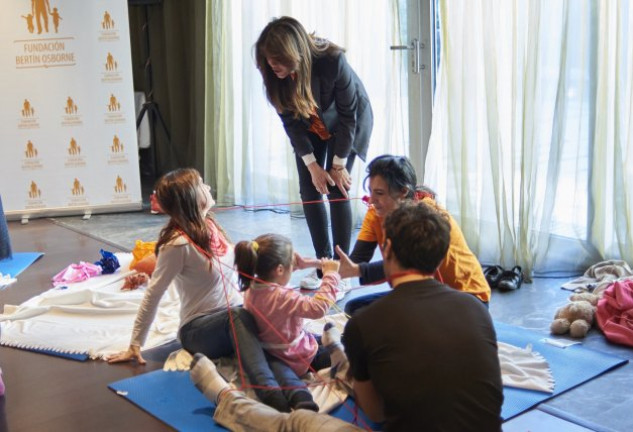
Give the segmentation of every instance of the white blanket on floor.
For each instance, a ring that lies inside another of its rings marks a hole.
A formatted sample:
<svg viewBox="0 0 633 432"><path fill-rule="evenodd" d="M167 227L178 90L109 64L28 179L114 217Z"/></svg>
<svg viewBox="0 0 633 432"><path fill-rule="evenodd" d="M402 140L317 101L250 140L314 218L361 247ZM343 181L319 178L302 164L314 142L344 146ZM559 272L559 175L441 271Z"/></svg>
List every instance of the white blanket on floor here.
<svg viewBox="0 0 633 432"><path fill-rule="evenodd" d="M101 358L128 348L136 315L144 295L144 289L129 291L120 291L126 276L133 273L123 269L128 269L132 258L132 254L117 254L121 267L115 274L94 277L80 283L68 284L66 288L54 288L28 300L19 306L5 305L3 313L0 317L0 344L19 348L49 350L60 353L79 354L87 354L93 359ZM176 339L179 322L180 301L176 290L170 287L163 297L156 317L150 331L144 349L155 347Z"/></svg>
<svg viewBox="0 0 633 432"><path fill-rule="evenodd" d="M548 362L538 353L533 351L531 345L527 345L525 349L501 342L498 342L498 352L502 376L502 381L504 386L535 390L550 393L554 392L554 380Z"/></svg>

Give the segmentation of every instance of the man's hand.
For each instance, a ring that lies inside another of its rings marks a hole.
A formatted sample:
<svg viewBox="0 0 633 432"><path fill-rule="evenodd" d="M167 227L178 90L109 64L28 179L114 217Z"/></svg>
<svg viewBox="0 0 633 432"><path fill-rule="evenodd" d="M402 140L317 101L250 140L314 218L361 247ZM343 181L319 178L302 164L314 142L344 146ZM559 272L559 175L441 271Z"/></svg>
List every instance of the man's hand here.
<svg viewBox="0 0 633 432"><path fill-rule="evenodd" d="M353 277L360 277L360 266L352 261L347 254L345 254L341 248L337 244L335 249L338 256L340 260L340 266L338 271L342 279Z"/></svg>
<svg viewBox="0 0 633 432"><path fill-rule="evenodd" d="M311 162L307 167L310 173L312 178L312 182L318 192L322 194L329 194L328 185L335 186L335 182L334 181L328 172L323 169L317 162Z"/></svg>

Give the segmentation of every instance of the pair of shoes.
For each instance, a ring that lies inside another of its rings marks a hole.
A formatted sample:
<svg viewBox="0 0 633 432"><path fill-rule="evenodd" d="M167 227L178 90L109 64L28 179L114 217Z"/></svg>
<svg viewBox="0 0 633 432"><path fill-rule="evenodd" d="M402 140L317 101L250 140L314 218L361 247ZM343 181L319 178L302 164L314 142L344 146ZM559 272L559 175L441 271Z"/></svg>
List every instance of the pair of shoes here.
<svg viewBox="0 0 633 432"><path fill-rule="evenodd" d="M516 290L520 288L523 281L522 267L518 266L514 266L511 270L507 270L502 273L497 284L497 288L501 291L507 291Z"/></svg>
<svg viewBox="0 0 633 432"><path fill-rule="evenodd" d="M484 275L487 282L491 289L497 288L499 282L502 275L505 270L501 266L497 265L488 267L484 270Z"/></svg>
<svg viewBox="0 0 633 432"><path fill-rule="evenodd" d="M315 290L319 288L321 284L321 280L318 276L316 268L306 276L300 281L300 288L310 290Z"/></svg>
<svg viewBox="0 0 633 432"><path fill-rule="evenodd" d="M155 190L150 196L150 210L151 214L163 214L164 212L160 206L156 197L156 195Z"/></svg>

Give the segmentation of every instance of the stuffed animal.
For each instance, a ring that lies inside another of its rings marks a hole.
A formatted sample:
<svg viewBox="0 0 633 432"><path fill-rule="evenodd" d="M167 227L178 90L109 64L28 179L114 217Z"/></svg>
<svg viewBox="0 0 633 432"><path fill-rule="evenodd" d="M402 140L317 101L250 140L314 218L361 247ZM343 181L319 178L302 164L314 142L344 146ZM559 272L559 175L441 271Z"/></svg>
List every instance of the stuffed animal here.
<svg viewBox="0 0 633 432"><path fill-rule="evenodd" d="M550 330L552 334L564 334L569 332L571 337L577 338L581 338L585 337L592 325L596 308L595 306L599 300L599 296L589 293L583 293L579 294L575 294L570 297L571 302L561 308L556 312L554 321L550 324Z"/></svg>
<svg viewBox="0 0 633 432"><path fill-rule="evenodd" d="M599 300L600 300L601 296L599 295L587 292L583 292L579 293L572 294L569 299L572 301L578 301L582 300L586 301L590 303L594 306L597 306Z"/></svg>

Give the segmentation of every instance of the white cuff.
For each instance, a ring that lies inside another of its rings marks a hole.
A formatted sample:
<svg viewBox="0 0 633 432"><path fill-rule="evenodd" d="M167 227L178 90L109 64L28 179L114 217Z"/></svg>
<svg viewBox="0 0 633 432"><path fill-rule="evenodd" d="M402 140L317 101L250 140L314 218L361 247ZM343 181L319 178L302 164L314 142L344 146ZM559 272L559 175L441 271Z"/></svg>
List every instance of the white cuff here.
<svg viewBox="0 0 633 432"><path fill-rule="evenodd" d="M334 155L333 160L333 165L341 166L346 167L347 159L348 158L339 158L338 156Z"/></svg>
<svg viewBox="0 0 633 432"><path fill-rule="evenodd" d="M316 162L316 159L313 153L310 153L303 156L302 157L303 160L305 165L307 166L314 162Z"/></svg>

